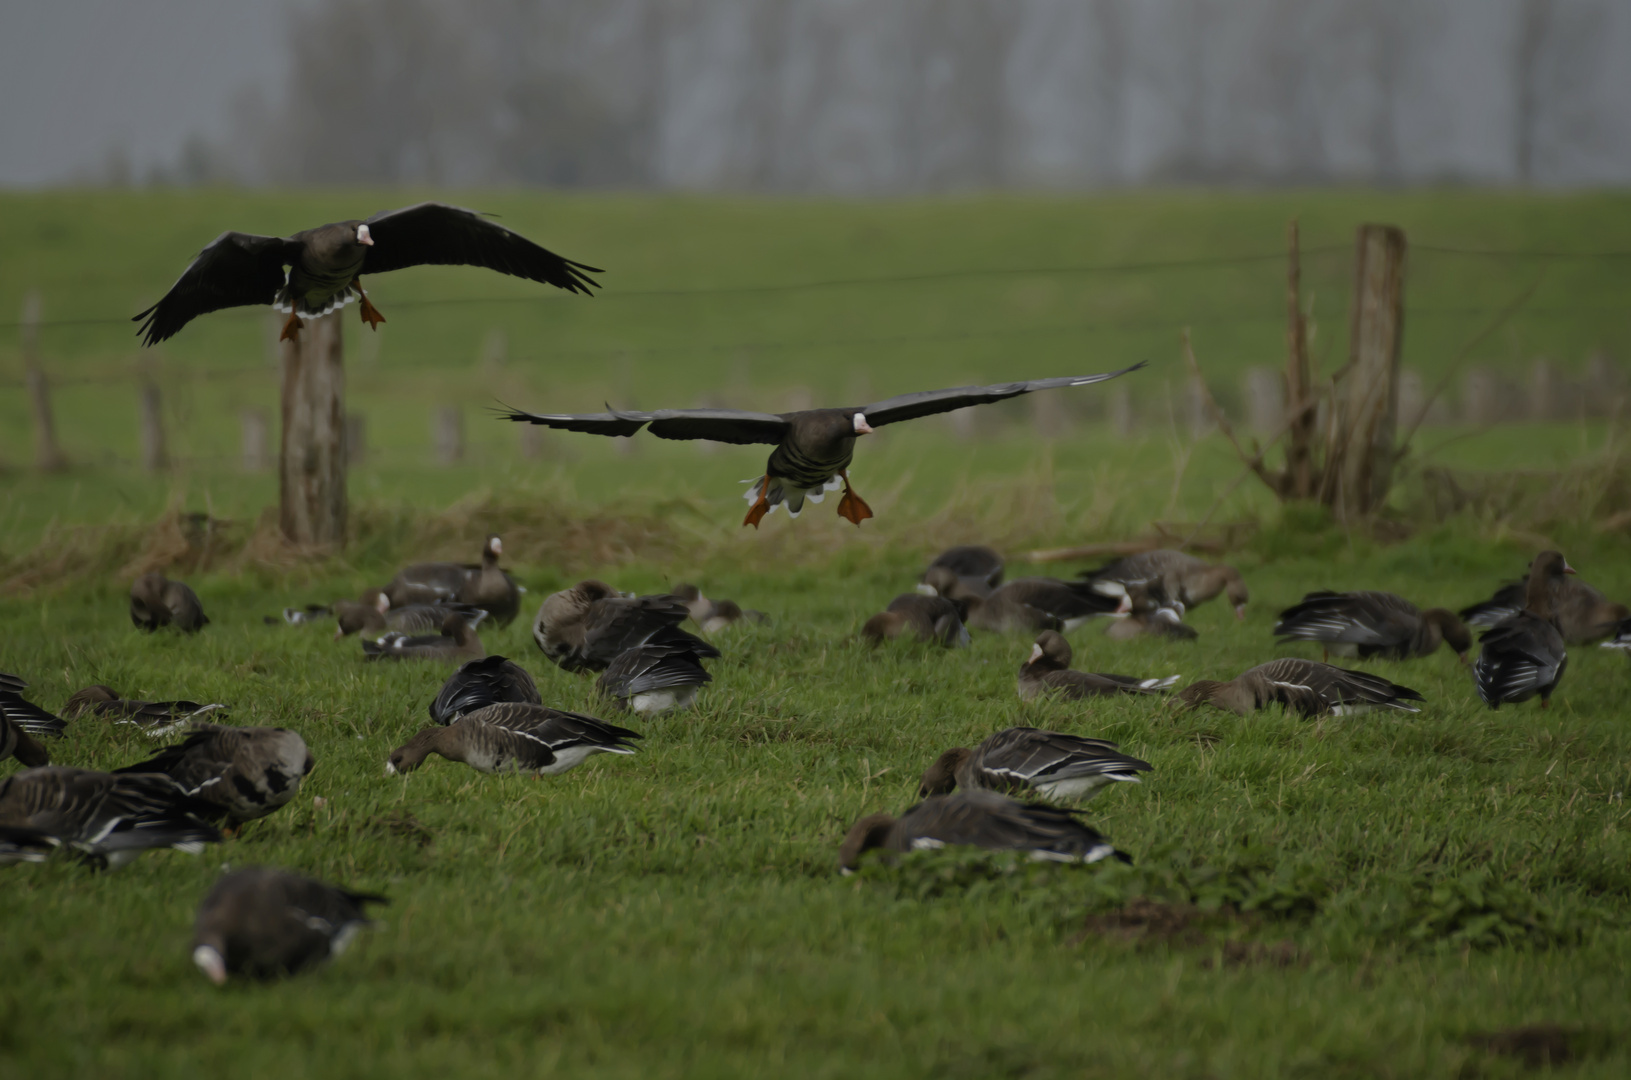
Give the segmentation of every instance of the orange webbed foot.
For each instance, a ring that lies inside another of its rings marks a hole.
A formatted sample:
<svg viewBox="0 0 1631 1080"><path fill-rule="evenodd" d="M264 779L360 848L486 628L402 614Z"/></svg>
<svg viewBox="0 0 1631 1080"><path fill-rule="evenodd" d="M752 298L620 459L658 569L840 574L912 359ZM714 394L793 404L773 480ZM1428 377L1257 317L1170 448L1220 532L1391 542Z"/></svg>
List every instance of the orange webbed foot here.
<svg viewBox="0 0 1631 1080"><path fill-rule="evenodd" d="M299 332L304 324L297 314L291 312L283 327L279 341L290 340L297 340Z"/></svg>
<svg viewBox="0 0 1631 1080"><path fill-rule="evenodd" d="M758 499L752 504L743 521L744 526L751 525L757 529L761 520L770 511L770 505L762 487Z"/></svg>
<svg viewBox="0 0 1631 1080"><path fill-rule="evenodd" d="M362 321L377 331L377 325L386 321L383 315L370 302L360 284L360 278L353 281L353 286L357 291L360 300L359 313Z"/></svg>
<svg viewBox="0 0 1631 1080"><path fill-rule="evenodd" d="M873 513L866 502L851 490L847 477L847 473L841 474L844 481L844 494L838 505L838 515L858 526L865 519L873 517Z"/></svg>

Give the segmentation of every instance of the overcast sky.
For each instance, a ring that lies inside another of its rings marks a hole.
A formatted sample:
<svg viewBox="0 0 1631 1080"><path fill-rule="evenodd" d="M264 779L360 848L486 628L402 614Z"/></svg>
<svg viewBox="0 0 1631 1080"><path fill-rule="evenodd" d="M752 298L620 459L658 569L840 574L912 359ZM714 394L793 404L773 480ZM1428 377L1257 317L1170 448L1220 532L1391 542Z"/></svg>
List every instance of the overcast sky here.
<svg viewBox="0 0 1631 1080"><path fill-rule="evenodd" d="M122 146L138 178L152 167L172 164L189 133L218 134L229 121L234 94L253 87L278 97L287 68L286 27L290 11L299 10L304 0L0 0L0 187L36 186L101 173L111 150Z"/></svg>

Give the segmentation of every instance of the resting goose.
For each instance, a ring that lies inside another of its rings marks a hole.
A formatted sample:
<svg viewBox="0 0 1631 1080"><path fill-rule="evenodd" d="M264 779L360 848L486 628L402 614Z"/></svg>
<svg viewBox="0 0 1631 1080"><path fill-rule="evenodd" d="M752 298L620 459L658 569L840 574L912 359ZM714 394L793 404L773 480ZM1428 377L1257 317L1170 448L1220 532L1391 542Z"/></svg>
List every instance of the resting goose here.
<svg viewBox="0 0 1631 1080"><path fill-rule="evenodd" d="M365 660L374 661L384 658L405 659L422 659L440 661L461 661L485 657L485 651L476 633L464 615L450 609L444 617L440 635L411 636L398 632L388 632L376 641L363 640L362 645Z"/></svg>
<svg viewBox="0 0 1631 1080"><path fill-rule="evenodd" d="M1587 644L1614 633L1618 624L1631 616L1631 609L1610 600L1600 591L1586 583L1569 577L1549 577L1549 602L1552 619L1567 644ZM1482 628L1493 627L1519 614L1526 607L1529 576L1502 587L1488 600L1462 609L1458 614L1470 626Z"/></svg>
<svg viewBox="0 0 1631 1080"><path fill-rule="evenodd" d="M920 581L919 591L934 595L946 595L948 599L956 600L965 595L984 597L1001 584L1004 572L1004 562L1000 554L990 547L979 545L964 545L946 549L932 561ZM958 596L940 592L935 586L928 584L928 574L937 569L949 571L956 578Z"/></svg>
<svg viewBox="0 0 1631 1080"><path fill-rule="evenodd" d="M1327 658L1332 654L1344 657L1407 659L1429 656L1444 642L1464 661L1472 643L1470 631L1454 613L1440 607L1423 611L1395 594L1375 591L1340 593L1321 591L1307 594L1299 603L1283 611L1273 631L1281 644L1294 640L1319 641Z"/></svg>
<svg viewBox="0 0 1631 1080"><path fill-rule="evenodd" d="M864 852L877 847L894 854L949 846L972 846L986 849L1028 851L1037 860L1093 863L1109 857L1131 863L1131 858L1115 849L1108 840L1070 811L1055 807L1022 803L995 792L964 789L953 794L933 796L908 809L898 820L884 812L861 818L851 828L840 848L839 863L842 872L853 872Z"/></svg>
<svg viewBox="0 0 1631 1080"><path fill-rule="evenodd" d="M1418 713L1420 709L1405 702L1425 700L1420 693L1375 675L1299 658L1280 658L1250 669L1230 681L1199 680L1182 689L1178 699L1188 709L1207 704L1242 716L1277 702L1306 718L1327 713L1339 716L1378 707Z"/></svg>
<svg viewBox="0 0 1631 1080"><path fill-rule="evenodd" d="M694 704L700 689L713 678L702 666L701 659L688 641L652 641L623 652L612 661L597 681L597 690L614 699L621 708L642 714L654 714L673 709L686 710Z"/></svg>
<svg viewBox="0 0 1631 1080"><path fill-rule="evenodd" d="M1130 640L1141 635L1183 641L1195 641L1199 635L1194 628L1182 622L1184 606L1181 602L1169 599L1161 582L1157 580L1125 587L1129 610L1118 614L1106 629L1104 636L1112 640Z"/></svg>
<svg viewBox="0 0 1631 1080"><path fill-rule="evenodd" d="M764 622L768 618L763 612L743 609L733 600L713 600L702 594L696 584L680 583L672 587L669 594L679 599L686 604L691 620L706 634L714 634L722 631L745 619L754 622Z"/></svg>
<svg viewBox="0 0 1631 1080"><path fill-rule="evenodd" d="M192 700L152 701L125 699L109 686L96 684L76 691L63 706L64 715L70 719L91 715L144 728L149 736L161 736L199 716L227 708L222 703L202 704Z"/></svg>
<svg viewBox="0 0 1631 1080"><path fill-rule="evenodd" d="M204 844L221 840L220 832L205 819L214 809L187 795L175 781L161 774L113 774L59 766L51 766L22 771L0 781L0 828L15 830L14 836L32 835L46 842L68 846L103 866L118 867L149 848L170 847L195 855L202 851Z"/></svg>
<svg viewBox="0 0 1631 1080"><path fill-rule="evenodd" d="M18 724L12 721L2 701L0 703L0 763L14 756L23 766L31 768L49 765L49 755L45 748Z"/></svg>
<svg viewBox="0 0 1631 1080"><path fill-rule="evenodd" d="M1070 701L1119 694L1160 694L1169 689L1180 677L1142 678L1071 670L1072 649L1064 637L1056 631L1044 630L1035 640L1030 655L1019 671L1017 684L1020 700L1030 701L1047 696L1058 696Z"/></svg>
<svg viewBox="0 0 1631 1080"><path fill-rule="evenodd" d="M887 640L893 640L910 631L920 642L940 644L949 648L969 645L970 639L957 605L942 596L910 593L897 596L889 604L884 612L873 616L864 625L861 632L863 638L875 647Z"/></svg>
<svg viewBox="0 0 1631 1080"><path fill-rule="evenodd" d="M263 867L248 867L224 875L206 895L197 912L191 955L194 964L217 985L223 985L230 974L265 980L293 974L341 955L360 929L373 925L366 915L365 904L388 904L384 896L347 890L281 870Z"/></svg>
<svg viewBox="0 0 1631 1080"><path fill-rule="evenodd" d="M751 504L743 524L757 527L762 517L784 503L796 519L806 500L819 504L828 490L845 489L837 513L856 525L873 515L869 506L850 489L846 471L852 462L856 439L884 425L1003 400L1031 392L1103 382L1144 366L1140 364L1122 370L1089 376L1053 378L996 385L910 393L865 406L808 410L778 414L714 408L638 412L613 410L597 414L536 414L512 409L501 418L565 430L609 436L632 436L644 426L659 439L706 440L736 444L774 444L764 475L752 481L745 498Z"/></svg>
<svg viewBox="0 0 1631 1080"><path fill-rule="evenodd" d="M58 716L27 700L22 696L28 684L16 675L0 675L0 717L21 733L29 736L55 738L63 735L67 726L66 720L72 718Z"/></svg>
<svg viewBox="0 0 1631 1080"><path fill-rule="evenodd" d="M372 602L339 601L333 605L338 623L334 637L336 641L353 633L364 632L375 633L389 630L409 634L421 634L439 631L449 612L458 613L474 630L487 617L488 612L476 606L451 602L413 603L394 608L384 590L372 590Z"/></svg>
<svg viewBox="0 0 1631 1080"><path fill-rule="evenodd" d="M588 580L544 598L533 625L533 636L540 649L559 666L568 671L603 671L615 658L627 650L654 640L671 644L688 643L699 658L718 657L719 649L677 628L690 615L686 603L673 595L624 596L602 581Z"/></svg>
<svg viewBox="0 0 1631 1080"><path fill-rule="evenodd" d="M490 655L483 658L465 663L448 678L429 708L431 719L441 725L452 724L462 715L493 704L506 702L542 705L541 695L531 675L513 661L498 655Z"/></svg>
<svg viewBox="0 0 1631 1080"><path fill-rule="evenodd" d="M1538 695L1544 710L1568 665L1565 641L1554 619L1553 601L1559 596L1558 581L1565 575L1576 573L1559 551L1545 551L1532 561L1523 610L1486 631L1480 639L1481 648L1473 669L1475 684L1480 698L1494 710L1504 702L1520 703Z"/></svg>
<svg viewBox="0 0 1631 1080"><path fill-rule="evenodd" d="M159 573L148 573L137 578L130 589L130 614L133 624L141 630L152 632L160 627L173 624L186 633L194 633L210 622L204 613L198 598L192 589L183 583L169 580Z"/></svg>
<svg viewBox="0 0 1631 1080"><path fill-rule="evenodd" d="M118 775L159 772L170 777L189 795L216 808L225 821L226 833L236 833L244 823L269 815L296 796L304 778L314 769L315 760L301 736L287 729L263 727L233 727L197 722L192 733L182 743L164 748L149 760L114 771Z"/></svg>
<svg viewBox="0 0 1631 1080"><path fill-rule="evenodd" d="M490 534L485 544L480 565L471 569L456 597L457 601L486 611L498 626L509 626L520 610L520 586L498 565L502 550L501 538L496 534Z"/></svg>
<svg viewBox="0 0 1631 1080"><path fill-rule="evenodd" d="M413 564L400 570L382 591L391 605L400 608L413 604L468 603L490 611L498 621L508 624L519 608L519 588L497 564L502 553L502 540L497 534L489 534L484 542L480 562L475 564L440 562ZM496 608L509 610L507 618L470 598L479 594ZM368 601L375 594L365 594L363 600Z"/></svg>
<svg viewBox="0 0 1631 1080"><path fill-rule="evenodd" d="M327 224L282 238L226 231L202 250L160 302L135 316L146 347L167 340L198 316L225 308L266 304L288 315L280 338L294 338L303 325L301 317L321 317L358 299L363 321L374 327L385 320L364 294L359 276L422 265L474 265L586 295L599 284L586 275L598 269L566 259L471 211L432 201L359 219Z"/></svg>
<svg viewBox="0 0 1631 1080"><path fill-rule="evenodd" d="M1121 753L1116 743L1028 727L1012 727L991 735L973 750L960 747L945 751L922 776L919 798L950 793L954 788L991 790L1013 795L1034 794L1051 801L1089 802L1100 790L1116 782L1140 783L1138 772L1151 770L1151 764Z"/></svg>
<svg viewBox="0 0 1631 1080"><path fill-rule="evenodd" d="M643 737L637 733L592 717L527 703L499 703L467 713L451 725L424 728L390 755L386 768L387 775L405 774L417 768L431 752L486 773L509 771L554 775L566 772L596 753L635 754L629 742Z"/></svg>
<svg viewBox="0 0 1631 1080"><path fill-rule="evenodd" d="M1160 580L1168 596L1191 608L1224 592L1234 609L1237 619L1244 619L1249 594L1241 575L1233 567L1222 564L1210 564L1189 554L1169 549L1159 549L1119 558L1095 570L1083 572L1080 576L1098 590L1110 596L1124 596L1127 586Z"/></svg>
<svg viewBox="0 0 1631 1080"><path fill-rule="evenodd" d="M967 610L965 622L970 628L993 632L1036 632L1046 629L1069 631L1076 629L1094 617L1111 615L1129 609L1126 596L1108 597L1081 583L1069 583L1051 578L1023 578L1010 581L982 597L965 592L947 568L934 568L925 575L925 583L942 595L947 595Z"/></svg>

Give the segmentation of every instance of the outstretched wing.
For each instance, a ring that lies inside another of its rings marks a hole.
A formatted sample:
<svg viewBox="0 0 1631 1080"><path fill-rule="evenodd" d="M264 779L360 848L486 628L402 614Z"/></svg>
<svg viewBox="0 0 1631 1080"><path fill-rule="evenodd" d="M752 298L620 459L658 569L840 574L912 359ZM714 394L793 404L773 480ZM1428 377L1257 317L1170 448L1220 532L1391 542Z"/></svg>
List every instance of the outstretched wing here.
<svg viewBox="0 0 1631 1080"><path fill-rule="evenodd" d="M651 414L643 413L610 411L598 414L535 414L515 409L510 409L500 413L500 418L518 422L526 422L557 429L610 436L631 436L651 420Z"/></svg>
<svg viewBox="0 0 1631 1080"><path fill-rule="evenodd" d="M472 265L552 285L570 292L590 295L598 283L586 275L602 270L564 258L475 212L433 201L396 210L381 212L366 220L374 243L367 251L361 273L378 273L419 265Z"/></svg>
<svg viewBox="0 0 1631 1080"><path fill-rule="evenodd" d="M978 387L966 387L905 394L866 406L862 409L868 424L874 427L973 406L992 403L1035 391L1093 384L1109 380L1146 366L1142 363L1117 371L1077 377L1059 377Z"/></svg>
<svg viewBox="0 0 1631 1080"><path fill-rule="evenodd" d="M782 441L788 429L788 421L779 415L719 408L708 409L662 410L654 412L648 430L657 437L675 440L708 440L737 444L776 444Z"/></svg>
<svg viewBox="0 0 1631 1080"><path fill-rule="evenodd" d="M173 336L188 322L203 314L230 307L272 303L285 281L284 267L294 263L303 248L296 240L226 231L199 253L160 302L133 317L133 321L144 321L138 333L149 348Z"/></svg>

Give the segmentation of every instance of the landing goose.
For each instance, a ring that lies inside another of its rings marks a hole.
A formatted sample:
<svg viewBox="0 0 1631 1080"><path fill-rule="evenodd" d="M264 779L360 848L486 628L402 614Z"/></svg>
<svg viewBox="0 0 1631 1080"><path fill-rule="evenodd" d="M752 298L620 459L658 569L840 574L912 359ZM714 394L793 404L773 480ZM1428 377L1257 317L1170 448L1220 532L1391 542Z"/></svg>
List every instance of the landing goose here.
<svg viewBox="0 0 1631 1080"><path fill-rule="evenodd" d="M677 628L690 615L686 603L671 595L624 596L602 581L588 580L544 598L533 625L533 636L540 649L559 666L568 671L602 671L621 653L656 639L660 643L689 643L699 658L719 656L719 649Z"/></svg>
<svg viewBox="0 0 1631 1080"><path fill-rule="evenodd" d="M872 616L864 625L861 632L863 638L874 646L911 632L918 641L952 647L966 646L971 641L957 605L942 596L909 593L896 596L882 613Z"/></svg>
<svg viewBox="0 0 1631 1080"><path fill-rule="evenodd" d="M1168 596L1191 608L1222 593L1226 595L1238 619L1244 619L1249 593L1237 569L1224 564L1210 564L1194 556L1175 550L1159 549L1119 558L1095 570L1083 572L1080 576L1100 591L1112 596L1124 595L1126 586L1160 580Z"/></svg>
<svg viewBox="0 0 1631 1080"><path fill-rule="evenodd" d="M986 596L1001 584L1004 572L1004 562L1001 555L991 548L983 545L964 545L950 548L939 554L930 564L920 582L920 590L933 595L944 595L927 583L928 572L938 569L946 570L956 577L959 595ZM947 595L949 599L955 600L960 597Z"/></svg>
<svg viewBox="0 0 1631 1080"><path fill-rule="evenodd" d="M263 727L231 727L195 721L192 733L181 743L163 749L148 760L115 771L116 775L159 772L173 779L186 793L217 809L229 834L238 831L244 823L266 816L290 801L298 792L303 780L315 766L315 760L301 736L287 729Z"/></svg>
<svg viewBox="0 0 1631 1080"><path fill-rule="evenodd" d="M1503 702L1523 702L1538 695L1543 710L1568 666L1565 640L1555 623L1553 603L1559 595L1558 582L1565 575L1576 573L1559 552L1546 550L1533 559L1522 610L1485 632L1480 639L1480 651L1472 672L1480 698L1492 709L1498 709Z"/></svg>
<svg viewBox="0 0 1631 1080"><path fill-rule="evenodd" d="M1030 852L1033 859L1091 863L1112 857L1127 863L1132 859L1114 848L1107 839L1068 810L1050 806L1022 803L992 791L967 790L930 797L909 809L898 819L882 812L864 817L854 824L839 849L840 870L852 873L864 852L877 847L894 854L954 845Z"/></svg>
<svg viewBox="0 0 1631 1080"><path fill-rule="evenodd" d="M1199 680L1180 691L1179 700L1190 709L1206 704L1242 715L1277 702L1306 718L1327 713L1339 716L1378 707L1417 713L1420 709L1406 702L1426 700L1416 691L1372 674L1299 658L1280 658L1250 669L1230 681Z"/></svg>
<svg viewBox="0 0 1631 1080"><path fill-rule="evenodd" d="M1293 640L1318 641L1327 657L1332 654L1344 657L1407 659L1429 656L1444 642L1464 660L1473 640L1467 628L1455 614L1443 608L1422 609L1394 594L1376 591L1361 591L1342 593L1323 591L1306 594L1299 603L1281 612L1273 632L1282 644Z"/></svg>
<svg viewBox="0 0 1631 1080"><path fill-rule="evenodd" d="M401 659L421 659L439 661L462 661L484 657L485 651L478 636L464 616L455 610L445 614L440 635L411 636L398 632L388 632L376 641L363 640L362 645L365 660L374 661L384 658Z"/></svg>
<svg viewBox="0 0 1631 1080"><path fill-rule="evenodd" d="M374 327L385 320L364 295L359 276L421 265L474 265L590 296L597 283L586 275L601 270L565 259L475 212L433 201L357 219L328 224L280 238L227 231L203 249L159 303L134 316L147 347L168 339L199 315L236 306L269 305L289 315L280 337L294 338L302 326L301 317L321 317L358 298L363 321Z"/></svg>
<svg viewBox="0 0 1631 1080"><path fill-rule="evenodd" d="M614 700L621 708L642 714L655 714L673 709L684 710L694 705L700 689L713 678L702 666L701 659L687 641L653 641L624 651L612 661L597 681L597 689Z"/></svg>
<svg viewBox="0 0 1631 1080"><path fill-rule="evenodd" d="M424 728L390 755L386 768L387 775L406 774L419 766L431 752L486 773L510 771L555 775L568 771L596 753L635 754L631 741L642 738L640 734L588 716L525 703L500 703L467 713L450 725Z"/></svg>
<svg viewBox="0 0 1631 1080"><path fill-rule="evenodd" d="M130 590L130 614L133 624L141 630L152 632L160 627L173 624L186 633L194 633L210 622L204 613L198 598L192 589L183 583L169 580L159 573L148 573L137 578Z"/></svg>
<svg viewBox="0 0 1631 1080"><path fill-rule="evenodd" d="M995 402L1037 391L1099 383L1144 366L1140 364L1119 371L1079 377L1052 378L988 386L910 393L865 406L807 410L780 414L713 408L640 412L611 410L600 414L537 414L512 409L501 418L572 431L610 436L632 436L644 426L657 438L774 445L763 475L751 481L745 498L751 504L743 524L757 526L762 518L784 502L793 518L799 514L805 501L820 503L827 490L845 489L837 513L857 525L874 514L864 501L850 489L847 475L857 439L881 426L972 406Z"/></svg>
<svg viewBox="0 0 1631 1080"><path fill-rule="evenodd" d="M224 875L206 895L197 912L191 955L194 964L217 985L223 985L230 974L264 980L293 974L340 956L360 930L372 925L366 914L366 904L389 904L384 896L353 891L273 868L249 867Z"/></svg>
<svg viewBox="0 0 1631 1080"><path fill-rule="evenodd" d="M0 826L73 848L101 866L118 867L150 848L169 847L196 855L204 844L221 840L220 832L205 819L213 809L186 794L175 781L161 774L113 774L56 765L19 772L0 781Z"/></svg>
<svg viewBox="0 0 1631 1080"><path fill-rule="evenodd" d="M1002 585L983 598L962 590L954 575L946 568L935 568L925 575L925 582L942 594L948 594L968 612L965 621L970 628L994 632L1036 632L1046 629L1072 631L1095 617L1111 615L1129 609L1126 596L1108 597L1081 583L1071 583L1044 577L1017 579Z"/></svg>
<svg viewBox="0 0 1631 1080"><path fill-rule="evenodd" d="M142 727L151 736L161 736L197 717L227 709L225 705L218 703L203 704L189 700L153 701L126 699L110 687L102 684L95 684L76 691L63 706L64 717L73 719L88 715Z"/></svg>
<svg viewBox="0 0 1631 1080"><path fill-rule="evenodd" d="M1064 637L1056 631L1046 630L1037 636L1028 659L1020 669L1017 680L1018 696L1026 702L1051 695L1071 700L1119 694L1160 694L1169 689L1180 677L1143 678L1071 670L1072 649Z"/></svg>
<svg viewBox="0 0 1631 1080"><path fill-rule="evenodd" d="M1610 600L1599 590L1586 583L1570 577L1549 577L1549 601L1552 619L1567 644L1587 644L1613 634L1618 624L1631 616L1631 610L1624 605ZM1461 609L1459 616L1470 626L1481 628L1493 627L1519 614L1526 607L1529 576L1500 588L1489 600Z"/></svg>
<svg viewBox="0 0 1631 1080"><path fill-rule="evenodd" d="M541 695L531 675L514 662L500 655L490 655L483 658L465 663L448 678L429 708L431 719L441 725L451 724L463 715L489 705L506 702L542 705Z"/></svg>
<svg viewBox="0 0 1631 1080"><path fill-rule="evenodd" d="M945 751L922 776L919 798L949 793L955 788L966 790L991 790L1013 795L1037 795L1051 801L1088 802L1104 788L1116 782L1140 783L1138 772L1152 770L1149 763L1121 753L1116 743L1028 727L1012 727L991 735L972 750L960 747Z"/></svg>
<svg viewBox="0 0 1631 1080"><path fill-rule="evenodd" d="M768 618L763 612L743 609L733 599L713 600L702 594L698 586L690 583L680 583L672 586L669 594L679 599L686 604L691 619L703 633L712 635L727 629L740 621L764 622Z"/></svg>

